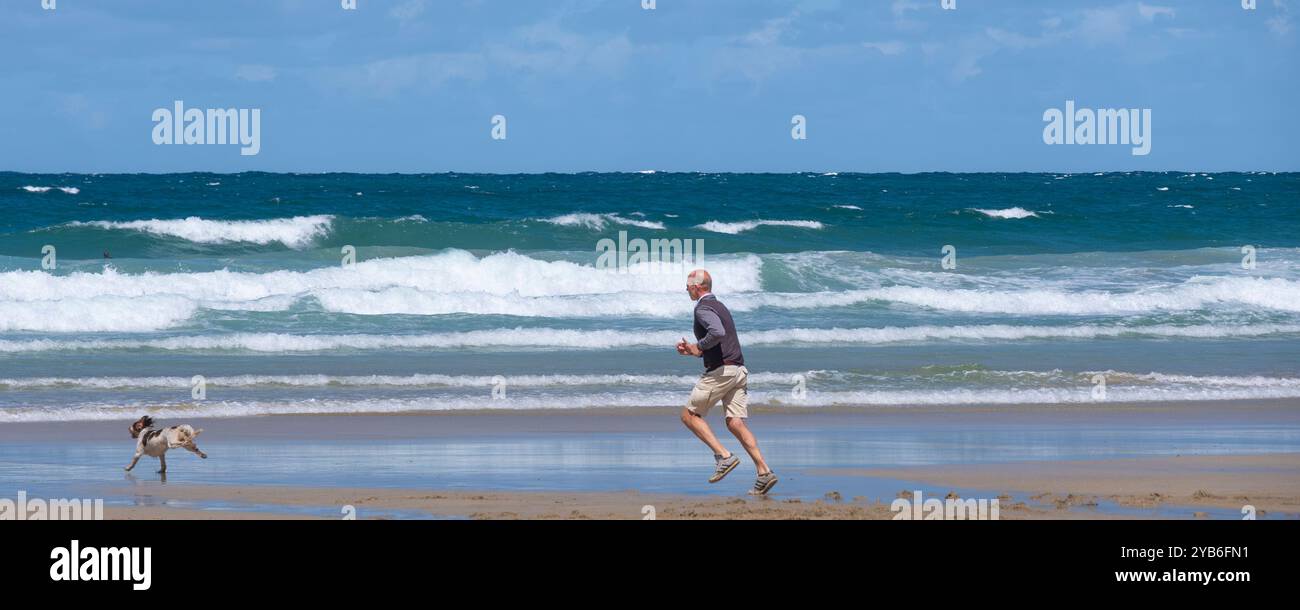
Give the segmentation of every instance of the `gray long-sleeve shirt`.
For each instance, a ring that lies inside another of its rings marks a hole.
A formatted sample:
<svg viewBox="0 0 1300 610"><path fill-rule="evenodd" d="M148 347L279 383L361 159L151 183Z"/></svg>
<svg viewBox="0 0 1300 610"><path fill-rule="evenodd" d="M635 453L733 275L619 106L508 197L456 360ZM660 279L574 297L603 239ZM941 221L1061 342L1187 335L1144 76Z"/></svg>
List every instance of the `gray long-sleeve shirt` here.
<svg viewBox="0 0 1300 610"><path fill-rule="evenodd" d="M699 323L705 327L706 331L706 336L698 340L698 347L702 350L710 349L718 344L726 335L725 329L719 317L712 310L696 308L695 312L695 316ZM701 296L701 300L708 298L713 298L711 294Z"/></svg>

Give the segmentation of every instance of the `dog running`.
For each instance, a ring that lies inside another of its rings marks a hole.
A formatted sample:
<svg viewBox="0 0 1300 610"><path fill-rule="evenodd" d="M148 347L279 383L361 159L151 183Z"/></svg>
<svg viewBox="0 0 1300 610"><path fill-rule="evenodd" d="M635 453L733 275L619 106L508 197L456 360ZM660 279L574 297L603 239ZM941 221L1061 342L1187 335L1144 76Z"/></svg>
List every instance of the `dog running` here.
<svg viewBox="0 0 1300 610"><path fill-rule="evenodd" d="M135 454L129 465L124 468L128 472L132 470L143 455L147 455L159 458L161 466L158 473L165 473L167 468L165 454L169 449L184 448L196 454L205 460L208 456L195 445L194 440L203 431L188 425L182 425L161 429L153 429L154 420L148 416L144 416L129 426L131 437L137 440Z"/></svg>

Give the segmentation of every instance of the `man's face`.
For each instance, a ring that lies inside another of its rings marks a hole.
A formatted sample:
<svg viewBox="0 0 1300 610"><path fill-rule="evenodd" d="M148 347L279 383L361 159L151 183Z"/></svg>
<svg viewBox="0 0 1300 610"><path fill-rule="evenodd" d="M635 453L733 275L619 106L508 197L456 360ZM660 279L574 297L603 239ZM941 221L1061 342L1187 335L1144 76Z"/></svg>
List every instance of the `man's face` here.
<svg viewBox="0 0 1300 610"><path fill-rule="evenodd" d="M687 291L692 301L698 300L699 297L702 291L699 285L692 284L688 282L687 287Z"/></svg>

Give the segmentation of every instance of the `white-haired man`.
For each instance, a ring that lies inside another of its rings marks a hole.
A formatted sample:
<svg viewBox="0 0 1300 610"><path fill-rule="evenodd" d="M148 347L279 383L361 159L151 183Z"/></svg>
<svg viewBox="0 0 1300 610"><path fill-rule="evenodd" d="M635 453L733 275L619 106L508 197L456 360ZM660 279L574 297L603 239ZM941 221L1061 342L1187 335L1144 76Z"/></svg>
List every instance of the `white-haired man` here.
<svg viewBox="0 0 1300 610"><path fill-rule="evenodd" d="M717 483L739 464L739 458L729 452L716 438L704 418L712 407L721 400L724 406L727 427L738 440L752 459L757 469L757 479L749 494L765 495L779 480L765 462L759 449L756 439L745 423L747 417L747 374L740 344L730 312L712 293L712 279L706 270L698 269L688 274L687 292L696 303L694 311L694 334L698 343L689 343L683 338L676 347L679 354L703 358L705 372L697 383L681 416L683 422L696 436L713 450L716 464L715 472L708 482Z"/></svg>

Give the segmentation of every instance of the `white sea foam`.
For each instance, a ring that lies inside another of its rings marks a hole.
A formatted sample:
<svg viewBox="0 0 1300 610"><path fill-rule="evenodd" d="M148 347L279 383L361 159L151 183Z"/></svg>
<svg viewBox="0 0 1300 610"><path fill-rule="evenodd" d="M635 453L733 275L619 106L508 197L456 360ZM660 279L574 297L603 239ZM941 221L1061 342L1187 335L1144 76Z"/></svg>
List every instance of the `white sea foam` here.
<svg viewBox="0 0 1300 610"><path fill-rule="evenodd" d="M789 385L797 376L817 381L820 388L831 385L919 383L930 385L933 380L942 379L949 384L953 379L1000 384L1038 384L1088 386L1095 375L1104 374L1110 386L1145 387L1158 385L1173 387L1289 388L1300 389L1300 378L1259 376L1203 376L1161 373L1134 373L1110 370L1066 373L1058 369L1049 371L947 370L941 367L933 372L924 372L902 377L826 370L783 372L751 372L749 382L759 387L766 385ZM625 387L629 389L658 386L690 386L698 380L698 375L640 374L560 374L539 375L457 375L435 374L391 375L331 375L325 374L212 376L204 380L209 388L321 388L344 387L373 388L409 388L454 389L491 387L501 382L514 389L527 388L546 389L597 386L604 388ZM48 377L0 378L0 389L77 389L122 390L190 388L193 380L188 377Z"/></svg>
<svg viewBox="0 0 1300 610"><path fill-rule="evenodd" d="M62 187L40 186L33 186L30 185L21 187L22 190L33 193L44 193L53 190L57 190L66 194L75 195L80 193L80 189L77 187Z"/></svg>
<svg viewBox="0 0 1300 610"><path fill-rule="evenodd" d="M1171 374L1154 372L1141 374L1109 370L1081 373L1086 376L1097 374L1105 375L1109 384L1120 383L1208 386L1219 387L1300 388L1300 378L1290 377L1244 376L1202 376Z"/></svg>
<svg viewBox="0 0 1300 610"><path fill-rule="evenodd" d="M145 413L159 419L304 414L373 414L481 410L507 411L678 406L682 401L681 389L670 391L634 390L630 391L529 393L525 390L515 391L505 400L494 399L479 391L412 398L338 399L215 401L161 405L108 403L73 404L56 407L11 407L0 409L0 423L55 421L86 421L129 420ZM803 399L793 399L784 380L771 384L778 387L751 387L750 404L812 408L832 406L859 407L890 406L1032 404L1094 404L1099 407L1124 402L1202 401L1300 398L1300 387L1288 381L1270 385L1250 384L1195 386L1108 385L1106 402L1096 402L1091 393L1092 385L1045 388L984 388L809 391Z"/></svg>
<svg viewBox="0 0 1300 610"><path fill-rule="evenodd" d="M710 221L697 226L697 228L712 232L727 234L737 234L749 231L762 226L772 226L793 227L819 230L825 228L822 222L808 220L755 220L751 221L730 222Z"/></svg>
<svg viewBox="0 0 1300 610"><path fill-rule="evenodd" d="M989 217L1003 219L1012 219L1039 218L1038 213L1019 207L1013 207L1004 209L982 209L972 208L971 211L977 212Z"/></svg>
<svg viewBox="0 0 1300 610"><path fill-rule="evenodd" d="M614 214L572 213L541 220L545 222L560 226L571 226L584 227L595 230L604 230L607 225L611 224L640 227L645 229L660 230L665 229L665 225L661 222L625 218Z"/></svg>
<svg viewBox="0 0 1300 610"><path fill-rule="evenodd" d="M434 255L363 261L350 268L332 266L307 271L163 273L124 274L109 266L98 273L76 272L58 276L41 271L0 271L0 330L136 331L172 328L198 309L281 311L304 299L314 299L328 311L371 315L402 313L431 315L447 313L502 314L526 316L587 316L641 314L661 317L689 313L691 304L682 294L683 276L671 273L621 273L565 261L543 261L508 251L479 258L465 251L451 250ZM725 279L727 288L741 295L761 292L761 258L750 255L711 258L710 269ZM48 320L51 309L56 307L64 321Z"/></svg>
<svg viewBox="0 0 1300 610"><path fill-rule="evenodd" d="M142 332L177 326L192 316L198 307L195 303L182 297L160 295L144 297L100 296L70 300L34 301L0 301L0 332L17 331L32 331L57 333L78 332Z"/></svg>
<svg viewBox="0 0 1300 610"><path fill-rule="evenodd" d="M219 335L177 336L147 339L52 339L0 340L0 353L94 350L227 351L266 353L290 353L347 350L434 350L489 349L596 350L655 347L667 349L682 337L679 331L581 330L547 328L504 328L500 329L409 335L381 334L340 334L300 335L281 333L238 333ZM744 345L879 345L905 343L952 342L999 343L1032 340L1068 339L1083 340L1113 337L1154 338L1225 338L1300 334L1300 325L1263 324L1248 326L1201 325L1189 326L1162 325L1138 327L1089 325L1067 326L979 325L967 326L923 326L868 328L795 328L749 331L741 334Z"/></svg>
<svg viewBox="0 0 1300 610"><path fill-rule="evenodd" d="M190 242L207 244L250 243L263 245L277 242L291 248L299 249L307 247L316 239L329 233L334 216L316 215L262 220L206 220L199 217L164 220L155 219L117 222L106 221L72 222L69 226L91 226L113 230L131 230L183 239Z"/></svg>
<svg viewBox="0 0 1300 610"><path fill-rule="evenodd" d="M835 205L832 207L836 208L852 210L857 210L859 211L863 209L859 206L853 205L842 204L840 205Z"/></svg>
<svg viewBox="0 0 1300 610"><path fill-rule="evenodd" d="M905 286L895 286L858 292L863 296L885 301L947 311L1036 315L1130 314L1169 311L1193 311L1223 304L1237 304L1283 311L1300 312L1300 282L1278 278L1236 277L1215 277L1195 276L1180 284L1127 292L1071 291L1056 289L998 290L955 289Z"/></svg>
<svg viewBox="0 0 1300 610"><path fill-rule="evenodd" d="M511 252L478 257L465 251L450 250L434 255L368 260L347 268L333 266L304 271L163 273L126 274L108 266L98 273L76 272L59 276L40 271L0 271L0 330L61 332L162 330L178 326L199 310L285 311L299 303L337 313L365 315L423 315L462 314L538 317L644 317L667 318L689 315L691 302L682 297L680 273L620 273L573 262L541 260ZM896 269L828 275L835 282L890 286L806 292L766 292L763 285L764 259L753 255L723 255L709 261L732 310L823 308L875 303L943 311L1017 315L1134 315L1246 307L1291 312L1300 311L1300 282L1277 277L1198 275L1179 283L1136 284L1126 289L1093 290L1072 281L1033 281L1002 277L974 279ZM819 252L775 257L785 267L821 276L824 261L836 270L842 258Z"/></svg>
<svg viewBox="0 0 1300 610"><path fill-rule="evenodd" d="M318 374L298 375L248 375L211 377L205 378L205 385L213 388L303 387L405 387L460 388L490 387L502 380L513 388L547 388L551 387L689 385L698 380L698 376L678 375L593 374L517 375L504 376L421 374L403 376L387 375L341 376ZM0 388L21 389L56 388L82 388L115 390L189 388L193 380L187 377L100 377L78 378L37 377L33 378L0 378ZM787 381L791 375L753 374L751 380L760 379L760 375L781 382Z"/></svg>

